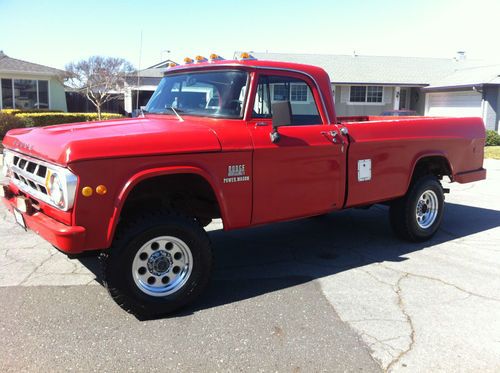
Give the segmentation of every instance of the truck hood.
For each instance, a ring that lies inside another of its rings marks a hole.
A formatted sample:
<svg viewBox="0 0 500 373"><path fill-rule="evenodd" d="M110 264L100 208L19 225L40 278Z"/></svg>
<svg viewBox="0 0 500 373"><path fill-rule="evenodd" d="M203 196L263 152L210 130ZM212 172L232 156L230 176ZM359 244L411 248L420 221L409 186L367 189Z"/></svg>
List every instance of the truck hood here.
<svg viewBox="0 0 500 373"><path fill-rule="evenodd" d="M174 118L162 116L157 118L144 118L124 119L100 122L86 122L35 128L27 128L11 130L4 138L3 145L7 148L62 165L81 160L113 157L157 155L204 152L216 152L221 150L221 146L216 134L212 129L199 123L188 119L182 122Z"/></svg>

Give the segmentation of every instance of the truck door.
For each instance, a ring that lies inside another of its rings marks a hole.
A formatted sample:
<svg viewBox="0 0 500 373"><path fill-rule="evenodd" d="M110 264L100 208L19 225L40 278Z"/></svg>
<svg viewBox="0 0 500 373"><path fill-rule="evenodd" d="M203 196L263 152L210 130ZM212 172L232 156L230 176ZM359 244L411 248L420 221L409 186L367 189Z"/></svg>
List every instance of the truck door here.
<svg viewBox="0 0 500 373"><path fill-rule="evenodd" d="M268 74L258 74L257 85L249 104L253 107L248 123L254 144L253 161L253 202L252 223L257 224L328 212L342 207L345 190L346 147L336 125L328 125L325 113L318 110L322 106L321 97L316 87L309 78L298 73L274 72ZM279 141L273 142L270 135L273 130L273 110L276 122L278 115L282 124L277 129Z"/></svg>

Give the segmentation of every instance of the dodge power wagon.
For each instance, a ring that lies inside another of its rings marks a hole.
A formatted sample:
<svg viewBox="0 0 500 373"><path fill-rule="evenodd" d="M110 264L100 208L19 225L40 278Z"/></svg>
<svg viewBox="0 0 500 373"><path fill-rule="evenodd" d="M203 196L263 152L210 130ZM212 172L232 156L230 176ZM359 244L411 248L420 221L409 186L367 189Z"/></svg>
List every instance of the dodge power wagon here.
<svg viewBox="0 0 500 373"><path fill-rule="evenodd" d="M256 60L246 54L240 59L227 61L215 56L208 60L200 57L169 68L143 112L135 118L11 130L4 139L3 171L8 181L0 190L4 202L19 224L34 231L64 253L72 255L95 251L99 253L103 269L103 279L112 297L125 309L145 318L168 314L193 301L208 284L212 268L211 242L204 229L215 217L222 219L224 231L326 214L337 210L383 203L389 206L389 218L396 236L412 241L425 241L437 232L443 216L445 191L439 181L446 176L453 182L466 183L484 179L483 158L485 128L481 118L386 117L337 117L329 77L323 69L308 65Z"/></svg>

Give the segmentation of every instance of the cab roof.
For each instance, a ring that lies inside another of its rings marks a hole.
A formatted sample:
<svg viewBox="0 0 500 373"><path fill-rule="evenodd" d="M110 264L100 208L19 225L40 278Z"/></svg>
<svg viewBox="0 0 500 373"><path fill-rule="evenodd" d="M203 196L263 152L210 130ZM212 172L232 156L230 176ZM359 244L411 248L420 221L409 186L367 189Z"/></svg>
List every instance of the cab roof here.
<svg viewBox="0 0 500 373"><path fill-rule="evenodd" d="M218 60L203 62L193 62L193 63L177 65L169 68L165 73L165 75L174 72L191 69L205 69L221 67L237 67L262 69L266 68L288 70L295 70L299 72L303 72L313 76L327 74L322 68L316 66L303 64L278 61L272 61L252 59L246 59L244 60Z"/></svg>
<svg viewBox="0 0 500 373"><path fill-rule="evenodd" d="M175 73L185 71L205 70L225 68L239 68L252 71L263 69L289 71L305 75L311 79L318 89L328 122L333 123L336 121L335 116L330 78L324 69L316 66L303 64L278 61L257 60L249 58L242 60L215 60L203 62L195 62L171 67L165 72L165 76Z"/></svg>

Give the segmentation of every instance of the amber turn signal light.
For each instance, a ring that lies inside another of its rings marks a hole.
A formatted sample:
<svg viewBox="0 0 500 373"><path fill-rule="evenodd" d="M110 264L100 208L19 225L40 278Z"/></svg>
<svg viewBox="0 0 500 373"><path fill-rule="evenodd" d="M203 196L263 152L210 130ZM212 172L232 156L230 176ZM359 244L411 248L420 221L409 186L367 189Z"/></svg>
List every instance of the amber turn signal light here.
<svg viewBox="0 0 500 373"><path fill-rule="evenodd" d="M102 185L98 185L96 188L96 193L100 195L103 195L107 193L107 189L106 186Z"/></svg>
<svg viewBox="0 0 500 373"><path fill-rule="evenodd" d="M82 189L82 194L84 197L88 197L92 196L93 192L93 189L91 187L87 186L83 188Z"/></svg>

